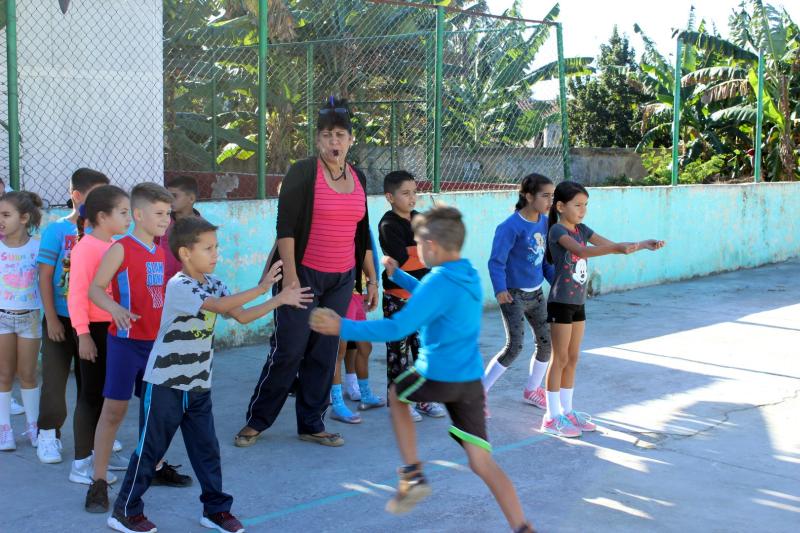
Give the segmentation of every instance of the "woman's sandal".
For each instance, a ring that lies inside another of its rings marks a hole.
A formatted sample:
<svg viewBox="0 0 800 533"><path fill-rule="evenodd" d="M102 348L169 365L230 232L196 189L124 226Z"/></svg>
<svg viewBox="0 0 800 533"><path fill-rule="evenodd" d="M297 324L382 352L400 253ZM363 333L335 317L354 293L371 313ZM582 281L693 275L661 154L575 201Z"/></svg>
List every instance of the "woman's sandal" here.
<svg viewBox="0 0 800 533"><path fill-rule="evenodd" d="M256 442L260 435L260 432L255 434L250 435L244 434L240 431L234 438L234 445L237 447L247 447L251 446Z"/></svg>
<svg viewBox="0 0 800 533"><path fill-rule="evenodd" d="M327 433L323 434L299 434L299 439L303 441L311 442L330 447L339 447L344 445L344 440L339 433Z"/></svg>

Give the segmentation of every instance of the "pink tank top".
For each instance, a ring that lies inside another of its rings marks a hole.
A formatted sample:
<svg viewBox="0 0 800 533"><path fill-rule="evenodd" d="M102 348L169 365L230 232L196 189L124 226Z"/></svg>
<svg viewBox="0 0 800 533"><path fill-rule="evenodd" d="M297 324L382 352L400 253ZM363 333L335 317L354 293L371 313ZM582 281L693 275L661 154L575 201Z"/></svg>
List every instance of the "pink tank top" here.
<svg viewBox="0 0 800 533"><path fill-rule="evenodd" d="M317 271L329 273L346 273L355 267L355 236L357 225L366 214L366 196L354 169L349 166L352 176L356 177L354 190L348 194L335 192L326 182L322 168L318 163L315 185L314 201L310 233L301 264Z"/></svg>

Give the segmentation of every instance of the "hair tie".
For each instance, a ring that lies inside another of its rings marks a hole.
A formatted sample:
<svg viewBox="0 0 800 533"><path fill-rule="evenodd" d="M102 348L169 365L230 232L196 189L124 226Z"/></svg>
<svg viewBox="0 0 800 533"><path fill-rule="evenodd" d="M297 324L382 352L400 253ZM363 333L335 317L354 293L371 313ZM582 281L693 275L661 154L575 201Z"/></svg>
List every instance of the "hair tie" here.
<svg viewBox="0 0 800 533"><path fill-rule="evenodd" d="M86 217L86 209L85 204L83 204L79 207L78 212L78 213L80 217L85 219Z"/></svg>

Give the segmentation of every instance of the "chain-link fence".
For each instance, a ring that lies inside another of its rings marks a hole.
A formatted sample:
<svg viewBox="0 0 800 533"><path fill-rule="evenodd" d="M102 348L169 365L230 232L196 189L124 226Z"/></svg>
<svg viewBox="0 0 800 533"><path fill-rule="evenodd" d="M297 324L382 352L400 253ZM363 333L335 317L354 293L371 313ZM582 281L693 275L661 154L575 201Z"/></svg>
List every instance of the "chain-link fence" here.
<svg viewBox="0 0 800 533"><path fill-rule="evenodd" d="M380 193L383 176L390 170L404 168L418 176L422 190L467 190L515 187L522 175L534 170L560 179L564 174L568 142L562 136L564 91L544 101L532 99L538 82L564 79L565 68L583 68L562 59L556 34L559 29L552 11L542 23L436 6L386 0L204 0L17 1L20 157L20 184L57 205L65 201L67 177L77 167L90 166L108 173L116 183L129 187L137 182L190 173L199 179L202 198L250 198L274 195L281 177L292 162L315 152L315 121L320 106L330 94L348 98L353 108L355 143L349 158L368 173L370 193ZM259 47L259 30L268 18L268 44ZM259 76L260 57L267 65L265 78ZM259 107L260 91L266 87L266 105ZM259 127L265 127L265 143L260 143Z"/></svg>

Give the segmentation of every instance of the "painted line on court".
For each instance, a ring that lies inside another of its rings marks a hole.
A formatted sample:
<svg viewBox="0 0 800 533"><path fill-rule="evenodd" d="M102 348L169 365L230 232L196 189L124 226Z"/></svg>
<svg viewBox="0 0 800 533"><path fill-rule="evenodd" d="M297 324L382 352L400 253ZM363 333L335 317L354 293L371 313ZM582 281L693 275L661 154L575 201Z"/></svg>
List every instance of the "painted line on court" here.
<svg viewBox="0 0 800 533"><path fill-rule="evenodd" d="M365 491L349 490L329 496L312 500L282 509L242 520L243 525L250 526L259 524L297 513L325 506L336 502L365 494ZM541 434L494 448L492 455L496 456L535 444L547 439L556 437L546 434ZM441 465L435 465L426 468L426 472L436 472L448 469L448 467ZM451 464L465 465L469 462L465 457L455 461L450 461ZM393 479L380 483L386 485L392 485L397 481Z"/></svg>

